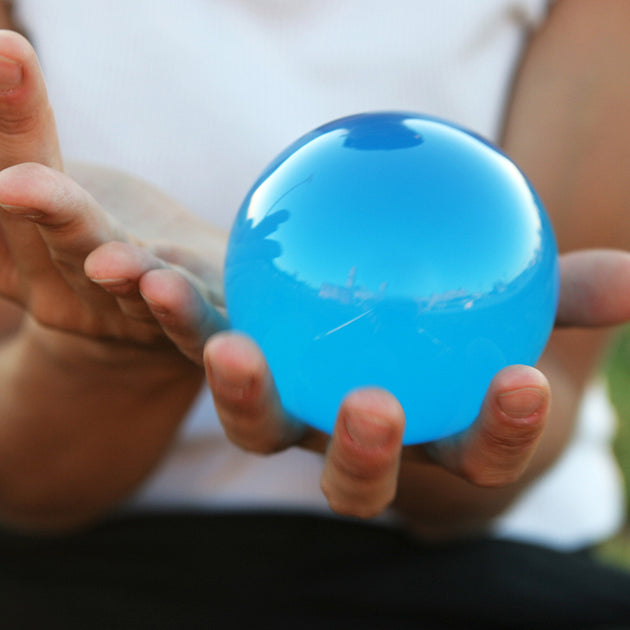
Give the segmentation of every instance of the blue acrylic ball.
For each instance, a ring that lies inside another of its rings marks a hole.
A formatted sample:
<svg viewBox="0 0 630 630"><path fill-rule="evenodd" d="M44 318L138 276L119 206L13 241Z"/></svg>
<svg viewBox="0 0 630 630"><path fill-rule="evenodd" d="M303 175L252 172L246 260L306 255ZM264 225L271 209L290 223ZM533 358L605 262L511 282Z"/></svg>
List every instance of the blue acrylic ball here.
<svg viewBox="0 0 630 630"><path fill-rule="evenodd" d="M362 386L380 386L394 393L406 413L405 443L428 442L466 429L478 414L486 390L495 373L509 364L536 364L553 326L559 287L557 250L551 226L537 195L515 164L496 148L478 136L445 121L411 113L383 112L351 116L326 124L296 141L267 167L244 200L231 231L225 263L225 296L230 326L253 337L266 356L286 411L322 430L331 433L341 401L349 391Z"/></svg>

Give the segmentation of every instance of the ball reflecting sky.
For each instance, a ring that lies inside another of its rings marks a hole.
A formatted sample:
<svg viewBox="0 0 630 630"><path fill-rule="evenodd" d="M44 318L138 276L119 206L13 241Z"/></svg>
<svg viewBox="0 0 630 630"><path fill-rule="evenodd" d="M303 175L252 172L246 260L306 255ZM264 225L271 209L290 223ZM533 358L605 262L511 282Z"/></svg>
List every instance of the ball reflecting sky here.
<svg viewBox="0 0 630 630"><path fill-rule="evenodd" d="M287 412L330 434L343 396L357 387L380 386L392 392L401 401L406 417L405 444L427 442L462 431L474 421L490 381L499 369L514 363L535 365L553 328L559 288L557 252L553 231L538 196L513 162L484 139L448 122L412 113L382 112L349 116L324 125L294 142L266 168L243 202L231 230L225 264L225 298L231 327L252 336L265 354Z"/></svg>

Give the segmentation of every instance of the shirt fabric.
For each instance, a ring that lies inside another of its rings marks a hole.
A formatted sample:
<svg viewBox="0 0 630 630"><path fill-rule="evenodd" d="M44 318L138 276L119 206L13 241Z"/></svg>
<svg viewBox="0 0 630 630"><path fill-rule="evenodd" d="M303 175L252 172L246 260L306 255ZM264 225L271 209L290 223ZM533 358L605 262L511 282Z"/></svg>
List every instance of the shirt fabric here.
<svg viewBox="0 0 630 630"><path fill-rule="evenodd" d="M153 183L202 217L227 230L244 196L266 164L297 137L328 121L348 114L376 110L411 110L449 119L498 142L507 94L528 33L546 16L546 0L390 0L177 0L106 0L50 2L43 0L16 1L17 16L38 51L54 107L64 156L123 169ZM225 439L208 393L203 391L164 462L129 501L127 508L288 509L330 514L319 486L321 456L298 449L263 457L242 452ZM624 518L620 478L610 448L615 419L600 385L586 399L573 440L560 460L494 526L498 536L535 541L561 548L575 548L612 534Z"/></svg>

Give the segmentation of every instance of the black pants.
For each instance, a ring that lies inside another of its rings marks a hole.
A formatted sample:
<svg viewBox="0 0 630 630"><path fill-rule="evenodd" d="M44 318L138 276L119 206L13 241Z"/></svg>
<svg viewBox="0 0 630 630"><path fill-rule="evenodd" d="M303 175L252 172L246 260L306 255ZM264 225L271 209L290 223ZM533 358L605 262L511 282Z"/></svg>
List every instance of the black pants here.
<svg viewBox="0 0 630 630"><path fill-rule="evenodd" d="M3 630L60 628L66 630L173 628L290 628L296 630L315 628L420 629L522 628L527 630L596 628L604 630L630 628L630 574L600 564L585 553L564 554L529 545L491 540L479 540L436 547L423 547L401 533L369 525L304 516L274 515L152 515L116 520L77 535L53 539L33 539L0 532L0 626Z"/></svg>

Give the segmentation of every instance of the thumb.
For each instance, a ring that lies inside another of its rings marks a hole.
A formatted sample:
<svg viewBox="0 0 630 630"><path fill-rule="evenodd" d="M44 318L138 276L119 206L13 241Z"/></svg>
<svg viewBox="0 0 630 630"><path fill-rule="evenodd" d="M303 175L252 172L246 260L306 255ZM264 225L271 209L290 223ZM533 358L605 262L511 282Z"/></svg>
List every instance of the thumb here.
<svg viewBox="0 0 630 630"><path fill-rule="evenodd" d="M24 162L37 162L61 170L62 164L53 111L48 99L46 88L41 69L34 49L24 37L12 31L0 30L0 169Z"/></svg>
<svg viewBox="0 0 630 630"><path fill-rule="evenodd" d="M488 390L478 418L469 429L459 434L424 446L425 451L437 462L450 471L475 485L483 487L499 487L514 483L523 475L534 453L544 430L549 410L550 398L549 383L540 371L528 366L514 365L503 369L494 378Z"/></svg>
<svg viewBox="0 0 630 630"><path fill-rule="evenodd" d="M616 325L630 321L630 252L609 249L573 251L561 257L561 287L556 322L556 326L579 326L584 327Z"/></svg>

